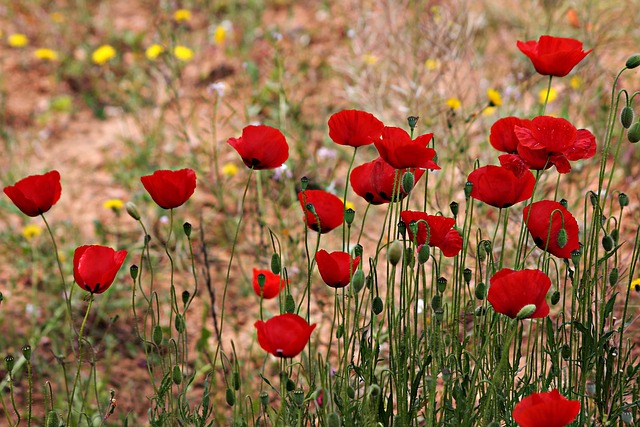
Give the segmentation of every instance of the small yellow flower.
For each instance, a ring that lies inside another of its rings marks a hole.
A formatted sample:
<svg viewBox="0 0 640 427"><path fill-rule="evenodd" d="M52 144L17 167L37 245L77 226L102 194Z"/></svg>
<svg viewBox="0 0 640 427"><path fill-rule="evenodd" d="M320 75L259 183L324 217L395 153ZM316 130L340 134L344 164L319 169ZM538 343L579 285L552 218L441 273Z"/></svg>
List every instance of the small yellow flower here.
<svg viewBox="0 0 640 427"><path fill-rule="evenodd" d="M213 33L213 40L216 45L222 45L224 42L226 38L227 34L227 29L222 25L217 25Z"/></svg>
<svg viewBox="0 0 640 427"><path fill-rule="evenodd" d="M58 59L58 53L55 51L51 49L43 48L39 48L34 51L34 57L35 57L44 61L57 61Z"/></svg>
<svg viewBox="0 0 640 427"><path fill-rule="evenodd" d="M496 90L490 87L487 91L487 96L489 100L489 103L490 107L494 107L501 106L503 102L502 101L501 94Z"/></svg>
<svg viewBox="0 0 640 427"><path fill-rule="evenodd" d="M551 87L549 90L548 95L548 101L546 102L550 103L554 101L557 97L557 92L555 88ZM541 104L545 104L545 100L547 100L547 89L543 89L538 93L539 103Z"/></svg>
<svg viewBox="0 0 640 427"><path fill-rule="evenodd" d="M64 16L62 13L58 12L54 12L50 14L51 20L55 23L59 24L63 22L64 22Z"/></svg>
<svg viewBox="0 0 640 427"><path fill-rule="evenodd" d="M175 11L173 16L174 16L175 21L179 22L188 21L192 18L192 12L186 9L179 9Z"/></svg>
<svg viewBox="0 0 640 427"><path fill-rule="evenodd" d="M42 228L39 226L34 224L30 224L23 227L21 232L23 237L27 240L29 241L38 236L42 233Z"/></svg>
<svg viewBox="0 0 640 427"><path fill-rule="evenodd" d="M578 76L572 76L569 82L571 88L575 90L577 90L582 86L583 82L582 78Z"/></svg>
<svg viewBox="0 0 640 427"><path fill-rule="evenodd" d="M158 56L164 52L164 47L158 44L153 44L146 49L145 53L146 57L150 60L155 60Z"/></svg>
<svg viewBox="0 0 640 427"><path fill-rule="evenodd" d="M455 98L449 98L446 102L446 104L450 109L455 110L460 108L461 106L461 102L459 99Z"/></svg>
<svg viewBox="0 0 640 427"><path fill-rule="evenodd" d="M428 71L434 71L439 69L441 65L440 61L437 59L430 59L432 58L425 60L425 66Z"/></svg>
<svg viewBox="0 0 640 427"><path fill-rule="evenodd" d="M361 57L362 61L366 64L369 65L373 65L377 63L379 59L376 55L370 54L363 54Z"/></svg>
<svg viewBox="0 0 640 427"><path fill-rule="evenodd" d="M110 45L102 45L95 50L92 54L92 61L97 64L100 65L104 64L111 59L115 57L116 53L115 49Z"/></svg>
<svg viewBox="0 0 640 427"><path fill-rule="evenodd" d="M235 176L238 172L239 170L237 166L235 164L231 163L227 163L223 165L222 169L222 173L224 176L231 177Z"/></svg>
<svg viewBox="0 0 640 427"><path fill-rule="evenodd" d="M177 45L173 50L173 53L175 57L181 61L186 62L190 61L193 57L194 55L193 51L189 48L181 45Z"/></svg>
<svg viewBox="0 0 640 427"><path fill-rule="evenodd" d="M351 209L355 211L355 206L352 202L348 201L344 202L344 199L341 197L339 197L341 201L343 201L345 209L346 210Z"/></svg>
<svg viewBox="0 0 640 427"><path fill-rule="evenodd" d="M639 293L640 293L640 278L633 280L630 284L630 290L634 290Z"/></svg>
<svg viewBox="0 0 640 427"><path fill-rule="evenodd" d="M493 115L496 111L496 107L487 107L482 111L482 115L485 116L489 116Z"/></svg>
<svg viewBox="0 0 640 427"><path fill-rule="evenodd" d="M28 45L29 41L26 35L18 33L15 33L8 36L8 42L9 46L16 48L26 47L24 46Z"/></svg>
<svg viewBox="0 0 640 427"><path fill-rule="evenodd" d="M114 211L118 211L124 207L124 202L120 199L108 199L110 200L106 200L103 204L104 209L109 209Z"/></svg>

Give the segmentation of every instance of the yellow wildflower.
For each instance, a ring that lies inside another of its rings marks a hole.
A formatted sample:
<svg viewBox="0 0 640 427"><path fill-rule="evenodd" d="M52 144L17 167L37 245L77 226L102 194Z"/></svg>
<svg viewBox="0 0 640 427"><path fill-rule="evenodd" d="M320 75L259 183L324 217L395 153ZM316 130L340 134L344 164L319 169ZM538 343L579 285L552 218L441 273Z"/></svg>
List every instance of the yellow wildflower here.
<svg viewBox="0 0 640 427"><path fill-rule="evenodd" d="M364 63L368 65L373 65L377 63L379 59L376 55L370 54L363 54L361 58Z"/></svg>
<svg viewBox="0 0 640 427"><path fill-rule="evenodd" d="M42 233L42 228L39 226L34 224L30 224L23 227L21 232L23 237L27 240L29 241L38 236Z"/></svg>
<svg viewBox="0 0 640 427"><path fill-rule="evenodd" d="M344 199L341 197L339 197L341 201L343 201L345 209L346 210L351 209L355 211L355 206L352 202L348 201L344 202Z"/></svg>
<svg viewBox="0 0 640 427"><path fill-rule="evenodd" d="M179 22L188 21L192 18L192 12L186 9L179 9L175 11L173 16L174 16L175 21Z"/></svg>
<svg viewBox="0 0 640 427"><path fill-rule="evenodd" d="M226 38L227 34L227 29L222 25L217 25L213 33L213 40L216 45L222 45L224 42Z"/></svg>
<svg viewBox="0 0 640 427"><path fill-rule="evenodd" d="M637 278L630 283L630 290L634 290L639 293L640 293L640 278Z"/></svg>
<svg viewBox="0 0 640 427"><path fill-rule="evenodd" d="M115 49L110 45L102 45L95 50L92 54L92 58L93 62L99 65L105 64L106 62L115 57L116 53Z"/></svg>
<svg viewBox="0 0 640 427"><path fill-rule="evenodd" d="M55 51L51 49L45 48L39 48L34 51L34 57L46 61L57 61L58 59L58 53Z"/></svg>
<svg viewBox="0 0 640 427"><path fill-rule="evenodd" d="M20 48L25 46L28 45L29 41L26 35L18 33L15 33L8 36L8 42L9 46L17 48Z"/></svg>
<svg viewBox="0 0 640 427"><path fill-rule="evenodd" d="M428 71L434 71L440 68L441 64L439 60L437 59L430 59L432 58L425 60L425 66Z"/></svg>
<svg viewBox="0 0 640 427"><path fill-rule="evenodd" d="M572 76L569 82L571 88L575 90L577 90L582 86L583 82L582 78L578 76Z"/></svg>
<svg viewBox="0 0 640 427"><path fill-rule="evenodd" d="M487 89L487 96L489 100L489 105L490 107L494 107L501 106L503 102L502 101L501 94L496 90L492 88Z"/></svg>
<svg viewBox="0 0 640 427"><path fill-rule="evenodd" d="M489 116L493 115L496 111L496 107L494 107L488 106L490 107L486 107L482 112L482 115L485 116Z"/></svg>
<svg viewBox="0 0 640 427"><path fill-rule="evenodd" d="M50 14L50 16L53 22L59 24L63 22L64 20L64 16L62 13L58 12L54 12Z"/></svg>
<svg viewBox="0 0 640 427"><path fill-rule="evenodd" d="M550 103L554 101L557 97L557 92L555 88L551 87L548 92L548 101L546 102ZM547 99L547 89L542 89L538 94L539 102L540 104L544 104Z"/></svg>
<svg viewBox="0 0 640 427"><path fill-rule="evenodd" d="M222 170L222 174L228 177L232 177L236 175L237 174L239 170L237 166L232 163L227 163L223 165Z"/></svg>
<svg viewBox="0 0 640 427"><path fill-rule="evenodd" d="M120 199L108 199L110 200L106 200L103 204L104 209L111 209L109 210L117 211L123 208L124 206L124 202Z"/></svg>
<svg viewBox="0 0 640 427"><path fill-rule="evenodd" d="M153 44L146 49L145 53L146 57L150 60L155 60L158 56L164 52L164 47L158 44Z"/></svg>
<svg viewBox="0 0 640 427"><path fill-rule="evenodd" d="M446 104L450 109L455 110L460 108L461 106L461 102L459 99L455 98L449 98L446 102Z"/></svg>
<svg viewBox="0 0 640 427"><path fill-rule="evenodd" d="M181 61L186 62L190 61L193 57L194 55L193 51L189 48L181 45L176 45L173 51L174 56Z"/></svg>

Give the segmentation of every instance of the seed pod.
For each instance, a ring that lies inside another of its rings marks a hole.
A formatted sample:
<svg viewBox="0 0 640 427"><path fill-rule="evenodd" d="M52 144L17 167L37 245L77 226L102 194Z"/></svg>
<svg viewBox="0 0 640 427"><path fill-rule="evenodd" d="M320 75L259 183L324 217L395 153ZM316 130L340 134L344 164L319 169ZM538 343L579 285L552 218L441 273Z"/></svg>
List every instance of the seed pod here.
<svg viewBox="0 0 640 427"><path fill-rule="evenodd" d="M139 268L138 266L134 264L135 265L131 265L130 270L130 275L133 281L134 279L134 282L137 278L139 270Z"/></svg>
<svg viewBox="0 0 640 427"><path fill-rule="evenodd" d="M303 390L297 389L299 390L294 390L292 394L294 403L299 407L302 407L304 403L305 398L305 394Z"/></svg>
<svg viewBox="0 0 640 427"><path fill-rule="evenodd" d="M190 296L190 292L188 290L184 290L181 296L183 304L186 305L189 300Z"/></svg>
<svg viewBox="0 0 640 427"><path fill-rule="evenodd" d="M22 347L22 351L23 355L27 361L30 361L32 353L32 351L31 346L27 344Z"/></svg>
<svg viewBox="0 0 640 427"><path fill-rule="evenodd" d="M471 280L472 276L472 270L469 268L465 268L463 272L463 276L466 284L469 284Z"/></svg>
<svg viewBox="0 0 640 427"><path fill-rule="evenodd" d="M459 209L459 205L457 202L453 201L450 204L450 209L454 217L455 217L458 215Z"/></svg>
<svg viewBox="0 0 640 427"><path fill-rule="evenodd" d="M619 193L618 197L619 203L621 207L625 207L629 205L629 197L624 193Z"/></svg>
<svg viewBox="0 0 640 427"><path fill-rule="evenodd" d="M345 217L345 222L349 225L351 225L353 222L355 218L355 210L349 208L345 210L344 219Z"/></svg>
<svg viewBox="0 0 640 427"><path fill-rule="evenodd" d="M185 222L183 225L183 230L185 234L188 238L191 236L192 229L192 225L188 222Z"/></svg>
<svg viewBox="0 0 640 427"><path fill-rule="evenodd" d="M382 299L378 296L377 296L373 299L372 304L372 310L374 314L379 315L383 310L383 303Z"/></svg>
<svg viewBox="0 0 640 427"><path fill-rule="evenodd" d="M472 191L473 187L473 183L468 181L465 184L464 188L465 198L468 200L470 198Z"/></svg>
<svg viewBox="0 0 640 427"><path fill-rule="evenodd" d="M259 400L263 407L267 407L269 403L269 398L268 393L263 391L259 395Z"/></svg>
<svg viewBox="0 0 640 427"><path fill-rule="evenodd" d="M437 287L438 291L442 293L446 290L447 282L448 282L446 278L441 276L437 280Z"/></svg>

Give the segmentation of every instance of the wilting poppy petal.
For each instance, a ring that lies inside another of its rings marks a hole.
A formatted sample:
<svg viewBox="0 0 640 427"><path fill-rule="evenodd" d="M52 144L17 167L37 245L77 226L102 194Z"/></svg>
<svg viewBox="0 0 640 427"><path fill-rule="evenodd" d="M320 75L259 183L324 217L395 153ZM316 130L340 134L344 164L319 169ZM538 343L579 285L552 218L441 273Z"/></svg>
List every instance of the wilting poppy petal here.
<svg viewBox="0 0 640 427"><path fill-rule="evenodd" d="M357 110L344 110L332 115L328 122L330 138L337 144L355 147L372 144L376 140L380 139L382 129L385 125L370 113Z"/></svg>
<svg viewBox="0 0 640 427"><path fill-rule="evenodd" d="M338 251L329 253L324 250L319 250L316 254L316 262L321 276L323 280L329 287L340 288L347 286L358 266L360 260L359 256L353 259L349 253Z"/></svg>
<svg viewBox="0 0 640 427"><path fill-rule="evenodd" d="M469 176L467 181L473 183L471 197L484 202L492 206L500 208L506 208L525 200L531 197L535 183L535 177L529 170L525 170L520 177L515 175L513 171L508 168L490 165L474 170Z"/></svg>
<svg viewBox="0 0 640 427"><path fill-rule="evenodd" d="M517 318L522 309L529 305L534 305L536 309L527 314L526 318L538 318L547 316L549 313L549 307L546 301L546 295L551 285L551 282L548 276L540 270L531 270L531 269L516 271L506 268L495 273L490 280L491 285L489 289L487 298L496 312L503 314L511 318Z"/></svg>
<svg viewBox="0 0 640 427"><path fill-rule="evenodd" d="M341 225L344 219L344 204L337 196L322 190L306 190L297 194L303 209L305 224L313 230L322 233L326 233ZM307 208L308 203L314 206L315 214ZM320 224L317 223L319 218Z"/></svg>
<svg viewBox="0 0 640 427"><path fill-rule="evenodd" d="M515 117L506 117L498 120L492 125L490 133L490 143L496 150L507 153L517 153L517 149L519 142L517 136L515 135L514 128L516 126L527 128L531 127L531 122L532 121Z"/></svg>
<svg viewBox="0 0 640 427"><path fill-rule="evenodd" d="M74 278L77 284L83 289L93 294L98 294L107 290L111 285L118 271L121 267L127 255L127 250L116 251L112 248L98 245L85 245L77 248L74 253Z"/></svg>
<svg viewBox="0 0 640 427"><path fill-rule="evenodd" d="M398 179L396 185L399 190L399 196L395 199L400 200L404 199L407 195L402 188L402 179L407 172L407 170L402 170L396 179L396 170L382 159L379 157L373 161L355 167L351 173L350 180L351 185L355 193L362 197L370 204L377 205L391 202L394 184L395 180ZM414 185L418 182L425 172L423 169L412 169L408 171L414 173Z"/></svg>
<svg viewBox="0 0 640 427"><path fill-rule="evenodd" d="M305 319L295 314L285 313L274 317L266 321L257 321L255 324L257 331L259 345L266 351L278 357L287 358L292 358L298 355L308 343L311 333L315 329L316 324L309 325Z"/></svg>
<svg viewBox="0 0 640 427"><path fill-rule="evenodd" d="M284 136L279 130L269 126L263 125L249 125L243 129L241 138L229 138L227 142L238 152L246 166L257 170L274 169L280 167L289 158L288 145Z"/></svg>
<svg viewBox="0 0 640 427"><path fill-rule="evenodd" d="M187 168L175 171L169 170L157 170L151 175L141 177L141 182L156 204L165 209L172 209L180 206L186 202L194 192L196 187L196 173L191 169Z"/></svg>
<svg viewBox="0 0 640 427"><path fill-rule="evenodd" d="M4 188L4 192L23 213L31 217L35 217L46 212L59 200L61 193L60 175L57 170L53 170L42 175L31 175L17 182L12 186L8 186Z"/></svg>
<svg viewBox="0 0 640 427"><path fill-rule="evenodd" d="M570 258L572 251L579 249L579 243L578 238L579 230L577 222L571 213L558 202L545 200L531 204L525 207L523 211L523 218L528 230L538 247L560 258ZM560 231L563 227L566 232L567 240L563 242L559 239Z"/></svg>
<svg viewBox="0 0 640 427"><path fill-rule="evenodd" d="M441 169L433 160L436 154L435 150L427 147L434 134L428 134L422 135L413 140L407 132L401 128L385 126L382 131L382 139L374 143L380 155L388 164L397 169L417 168L426 169Z"/></svg>
<svg viewBox="0 0 640 427"><path fill-rule="evenodd" d="M423 212L415 211L402 211L400 215L402 220L406 225L409 238L413 241L414 235L410 228L411 222L418 222L418 228L415 240L418 246L427 243L432 247L437 247L441 250L443 255L450 257L457 255L462 248L462 238L458 232L453 228L455 224L455 219L436 215L429 215Z"/></svg>
<svg viewBox="0 0 640 427"><path fill-rule="evenodd" d="M517 46L525 55L529 57L534 67L539 74L561 77L565 76L583 59L592 51L584 52L582 42L571 38L563 38L544 35L537 41L533 40L525 42L517 41Z"/></svg>
<svg viewBox="0 0 640 427"><path fill-rule="evenodd" d="M517 403L512 412L513 419L522 427L563 427L573 422L580 411L580 402L576 400L569 400L562 396L556 388L551 391L542 393L533 393Z"/></svg>
<svg viewBox="0 0 640 427"><path fill-rule="evenodd" d="M269 270L260 270L253 268L253 279L252 283L254 291L257 296L261 296L265 299L271 299L276 297L285 286L285 281L278 275L273 273ZM259 279L260 274L264 275L264 284L262 290L260 286Z"/></svg>

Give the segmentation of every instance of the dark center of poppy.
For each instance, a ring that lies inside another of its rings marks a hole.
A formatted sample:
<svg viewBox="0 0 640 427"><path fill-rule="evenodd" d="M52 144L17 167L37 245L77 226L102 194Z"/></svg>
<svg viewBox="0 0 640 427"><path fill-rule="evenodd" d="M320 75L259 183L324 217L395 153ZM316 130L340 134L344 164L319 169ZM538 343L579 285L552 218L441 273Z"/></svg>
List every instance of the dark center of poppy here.
<svg viewBox="0 0 640 427"><path fill-rule="evenodd" d="M365 200L370 203L374 200L374 195L370 192L366 192L365 196Z"/></svg>
<svg viewBox="0 0 640 427"><path fill-rule="evenodd" d="M391 198L384 192L380 192L379 194L381 198L387 201L391 201Z"/></svg>
<svg viewBox="0 0 640 427"><path fill-rule="evenodd" d="M261 161L260 160L256 158L252 158L251 161L251 165L252 167L256 167L260 165L261 163Z"/></svg>
<svg viewBox="0 0 640 427"><path fill-rule="evenodd" d="M534 243L540 248L544 249L545 247L544 241L539 237L534 237Z"/></svg>
<svg viewBox="0 0 640 427"><path fill-rule="evenodd" d="M282 349L276 349L276 355L279 357L285 357L284 354L284 350Z"/></svg>
<svg viewBox="0 0 640 427"><path fill-rule="evenodd" d="M634 286L636 292L640 292L640 284L636 284L635 287Z"/></svg>

